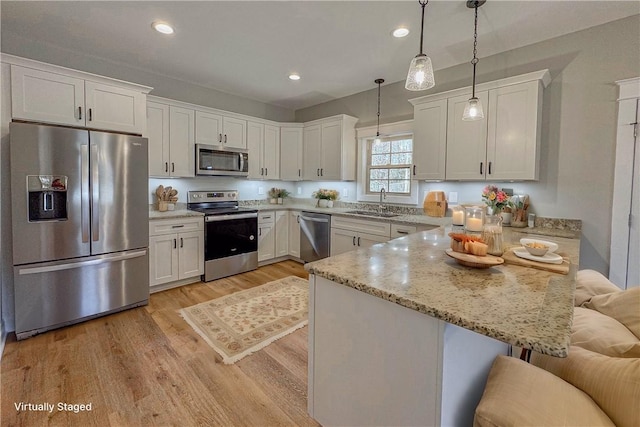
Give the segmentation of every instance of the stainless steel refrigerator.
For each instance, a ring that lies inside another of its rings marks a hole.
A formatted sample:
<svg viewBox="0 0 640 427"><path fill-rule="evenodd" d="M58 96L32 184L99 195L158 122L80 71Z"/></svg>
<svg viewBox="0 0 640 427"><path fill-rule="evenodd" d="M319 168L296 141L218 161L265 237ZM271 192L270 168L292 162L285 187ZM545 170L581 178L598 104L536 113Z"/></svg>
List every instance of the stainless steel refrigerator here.
<svg viewBox="0 0 640 427"><path fill-rule="evenodd" d="M20 339L48 330L120 310L147 304L149 296L148 237L148 146L146 138L78 129L22 123L10 123L10 146L13 264L16 336Z"/></svg>

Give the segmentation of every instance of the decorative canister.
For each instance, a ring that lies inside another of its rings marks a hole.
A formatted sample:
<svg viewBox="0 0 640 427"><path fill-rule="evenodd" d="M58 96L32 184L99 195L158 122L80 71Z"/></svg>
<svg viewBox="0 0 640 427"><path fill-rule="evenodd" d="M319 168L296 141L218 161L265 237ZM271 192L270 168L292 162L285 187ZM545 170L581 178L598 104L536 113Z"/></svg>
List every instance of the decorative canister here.
<svg viewBox="0 0 640 427"><path fill-rule="evenodd" d="M503 246L503 240L502 217L499 215L487 215L485 218L482 234L482 238L488 246L487 253L496 256L500 256L504 253Z"/></svg>

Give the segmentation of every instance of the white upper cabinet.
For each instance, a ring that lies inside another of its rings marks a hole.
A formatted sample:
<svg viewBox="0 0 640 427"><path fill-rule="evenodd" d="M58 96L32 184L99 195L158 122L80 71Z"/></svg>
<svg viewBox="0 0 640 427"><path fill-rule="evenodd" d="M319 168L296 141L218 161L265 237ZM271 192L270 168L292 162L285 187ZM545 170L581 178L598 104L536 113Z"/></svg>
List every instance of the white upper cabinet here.
<svg viewBox="0 0 640 427"><path fill-rule="evenodd" d="M205 144L231 148L247 149L247 122L246 120L225 116L211 112L196 110L196 143L201 144Z"/></svg>
<svg viewBox="0 0 640 427"><path fill-rule="evenodd" d="M276 126L267 125L257 122L247 121L247 143L249 154L249 168L248 179L279 179L280 154L280 129Z"/></svg>
<svg viewBox="0 0 640 427"><path fill-rule="evenodd" d="M486 119L474 121L463 121L462 118L465 107L471 95L470 93L448 99L448 117L446 137L446 180L484 180L487 168L486 157L487 125ZM475 93L486 110L488 94L486 90Z"/></svg>
<svg viewBox="0 0 640 427"><path fill-rule="evenodd" d="M334 180L356 180L356 149L355 126L358 119L346 115L342 115L306 123L303 132L303 176L305 180L327 181Z"/></svg>
<svg viewBox="0 0 640 427"><path fill-rule="evenodd" d="M280 126L280 180L295 181L302 180L303 176L302 172L303 168L303 131L302 127L284 126Z"/></svg>
<svg viewBox="0 0 640 427"><path fill-rule="evenodd" d="M116 131L142 135L146 128L146 94L151 88L140 86L87 74L85 79L83 73L51 66L47 64L41 64L43 69L30 68L17 65L11 65L12 111L12 118L18 119L56 124L86 127L101 130ZM93 78L101 81L91 80Z"/></svg>
<svg viewBox="0 0 640 427"><path fill-rule="evenodd" d="M149 101L147 105L147 120L148 124L146 135L149 141L149 175L155 177L191 177L195 175L194 168L195 155L194 134L194 110L173 105Z"/></svg>
<svg viewBox="0 0 640 427"><path fill-rule="evenodd" d="M447 147L447 99L420 104L415 106L414 111L413 160L414 158L413 179L426 180L443 180L445 177L445 163Z"/></svg>
<svg viewBox="0 0 640 427"><path fill-rule="evenodd" d="M464 106L472 93L469 87L409 100L414 106L414 146L415 166L414 174L417 179L454 180L467 180L471 181L486 180L500 181L511 180L538 180L541 138L542 90L551 82L548 70L539 71L481 84L476 86L476 95L482 103L486 118L476 121L462 121ZM442 113L446 104L446 114Z"/></svg>
<svg viewBox="0 0 640 427"><path fill-rule="evenodd" d="M504 87L490 91L488 108L491 113L488 117L487 148L487 179L498 180L537 180L539 175L540 142L541 130L542 102L542 85L538 80Z"/></svg>

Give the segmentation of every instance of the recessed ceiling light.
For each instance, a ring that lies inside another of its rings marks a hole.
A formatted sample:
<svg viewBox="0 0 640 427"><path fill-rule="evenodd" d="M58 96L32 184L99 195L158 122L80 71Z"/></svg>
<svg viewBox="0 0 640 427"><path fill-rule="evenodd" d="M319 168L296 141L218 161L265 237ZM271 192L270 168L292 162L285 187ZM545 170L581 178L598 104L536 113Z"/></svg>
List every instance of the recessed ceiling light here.
<svg viewBox="0 0 640 427"><path fill-rule="evenodd" d="M288 76L290 80L294 80L295 81L300 80L300 78L301 78L299 74L293 73Z"/></svg>
<svg viewBox="0 0 640 427"><path fill-rule="evenodd" d="M152 28L153 28L157 31L163 34L172 34L174 33L174 29L168 24L164 22L157 21L152 23Z"/></svg>
<svg viewBox="0 0 640 427"><path fill-rule="evenodd" d="M409 34L409 30L406 28L401 27L396 29L392 32L392 35L397 38L401 38L406 36Z"/></svg>

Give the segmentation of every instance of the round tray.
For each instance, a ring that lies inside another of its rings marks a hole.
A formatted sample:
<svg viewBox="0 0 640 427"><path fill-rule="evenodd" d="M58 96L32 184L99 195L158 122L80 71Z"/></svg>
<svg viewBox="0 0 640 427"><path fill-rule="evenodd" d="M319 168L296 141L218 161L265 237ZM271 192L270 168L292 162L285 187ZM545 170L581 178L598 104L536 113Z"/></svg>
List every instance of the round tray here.
<svg viewBox="0 0 640 427"><path fill-rule="evenodd" d="M451 249L448 249L444 252L449 256L455 259L459 264L470 267L475 268L489 268L494 266L504 264L504 259L500 257L496 257L491 255L483 256L478 256L464 253L456 252Z"/></svg>

